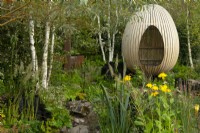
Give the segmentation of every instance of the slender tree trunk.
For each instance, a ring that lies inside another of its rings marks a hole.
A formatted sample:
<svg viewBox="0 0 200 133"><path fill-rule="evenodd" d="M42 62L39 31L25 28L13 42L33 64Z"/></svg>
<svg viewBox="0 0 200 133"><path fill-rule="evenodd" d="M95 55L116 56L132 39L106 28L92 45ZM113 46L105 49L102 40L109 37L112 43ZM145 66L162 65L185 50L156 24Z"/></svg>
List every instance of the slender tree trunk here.
<svg viewBox="0 0 200 133"><path fill-rule="evenodd" d="M109 62L111 62L113 60L112 55L112 51L111 38L110 30L108 29L107 33L108 39L108 44L109 58Z"/></svg>
<svg viewBox="0 0 200 133"><path fill-rule="evenodd" d="M45 33L45 38L44 49L43 54L42 69L42 87L45 89L47 89L47 77L48 65L47 61L48 57L48 48L49 44L50 30L50 22L48 21L46 22Z"/></svg>
<svg viewBox="0 0 200 133"><path fill-rule="evenodd" d="M36 92L39 88L39 82L38 67L38 63L36 51L35 47L34 32L34 19L33 21L32 16L30 16L29 25L29 29L30 45L31 53L32 61L32 65L33 77L36 82Z"/></svg>
<svg viewBox="0 0 200 133"><path fill-rule="evenodd" d="M54 49L55 37L55 28L53 25L52 30L51 42L50 53L50 58L49 67L47 81L47 88L49 83L52 70L53 62Z"/></svg>
<svg viewBox="0 0 200 133"><path fill-rule="evenodd" d="M188 51L190 64L191 68L194 68L193 62L191 49L190 40L190 33L189 29L190 31L189 26L189 13L190 15L188 4L187 2L187 24L186 22L187 30L187 35L188 47Z"/></svg>
<svg viewBox="0 0 200 133"><path fill-rule="evenodd" d="M35 47L34 43L35 45L34 34L34 22L30 16L29 26L29 30L30 42L31 46L30 44L31 53L32 61L32 67L34 73L36 70L36 51Z"/></svg>
<svg viewBox="0 0 200 133"><path fill-rule="evenodd" d="M116 9L116 22L114 31L112 36L112 40L111 53L111 57L113 61L114 56L115 44L115 37L118 31L117 32L118 20L119 22L118 15L118 9Z"/></svg>
<svg viewBox="0 0 200 133"><path fill-rule="evenodd" d="M110 0L109 0L108 9L108 20L107 24L108 26L107 30L108 44L109 58L109 62L113 61L112 54L112 47L111 40L111 36L110 29L111 31L110 26L110 22L111 24L110 18L110 14L111 10L110 12L111 9L110 4Z"/></svg>
<svg viewBox="0 0 200 133"><path fill-rule="evenodd" d="M101 16L97 15L98 24L99 30L98 34L99 38L99 42L102 54L103 60L105 62L106 62L105 53L103 44L102 40L101 31L100 32L101 28L100 17Z"/></svg>
<svg viewBox="0 0 200 133"><path fill-rule="evenodd" d="M114 33L113 32L112 39L112 43L111 50L111 54L110 52L111 56L110 54L112 61L114 57L115 42L115 38L116 34Z"/></svg>

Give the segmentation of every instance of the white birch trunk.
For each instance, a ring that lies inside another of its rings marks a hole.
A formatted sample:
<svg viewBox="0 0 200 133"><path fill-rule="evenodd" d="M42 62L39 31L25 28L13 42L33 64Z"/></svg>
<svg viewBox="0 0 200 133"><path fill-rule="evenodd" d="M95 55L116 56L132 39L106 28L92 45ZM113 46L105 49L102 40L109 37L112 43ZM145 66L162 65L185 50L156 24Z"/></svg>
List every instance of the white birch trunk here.
<svg viewBox="0 0 200 133"><path fill-rule="evenodd" d="M111 53L111 57L113 61L114 55L115 43L115 34L116 36L115 32L112 36L112 40Z"/></svg>
<svg viewBox="0 0 200 133"><path fill-rule="evenodd" d="M47 61L48 57L48 49L49 43L50 29L50 22L47 21L46 23L45 32L45 38L44 49L43 54L42 69L42 87L45 89L47 89L47 77L48 65Z"/></svg>
<svg viewBox="0 0 200 133"><path fill-rule="evenodd" d="M35 47L34 32L35 32L34 29L34 19L33 21L32 16L30 16L29 26L29 30L30 44L31 53L32 61L32 65L33 77L35 81L36 79L36 92L39 88L39 82L38 67L38 63L36 51Z"/></svg>
<svg viewBox="0 0 200 133"><path fill-rule="evenodd" d="M109 58L109 62L111 62L113 60L112 55L112 47L111 40L111 36L110 29L111 31L110 26L110 22L111 24L110 17L110 10L111 10L110 6L110 2L109 0L108 11L108 23L107 21L108 26L107 31L108 40L108 44Z"/></svg>
<svg viewBox="0 0 200 133"><path fill-rule="evenodd" d="M102 39L101 33L100 29L101 31L100 17L101 16L97 15L98 24L99 30L98 34L99 38L99 42L102 54L103 60L105 62L106 62L105 53L103 44Z"/></svg>
<svg viewBox="0 0 200 133"><path fill-rule="evenodd" d="M190 42L190 37L189 24L189 12L190 14L188 7L188 2L187 5L187 24L186 22L187 26L187 35L188 47L188 51L190 64L191 68L194 68L192 57L191 47Z"/></svg>
<svg viewBox="0 0 200 133"><path fill-rule="evenodd" d="M109 28L107 32L108 40L108 44L109 58L109 62L111 62L113 60L112 55L112 50L111 39L110 30Z"/></svg>
<svg viewBox="0 0 200 133"><path fill-rule="evenodd" d="M111 53L111 57L113 61L114 56L115 42L115 37L118 31L117 32L118 20L119 22L118 13L118 9L116 9L116 22L114 31L112 36L112 40Z"/></svg>
<svg viewBox="0 0 200 133"><path fill-rule="evenodd" d="M31 45L30 46L31 51L32 63L32 67L34 74L36 71L36 52L35 47L34 43L35 45L34 34L34 22L30 16L29 26L29 30L30 42Z"/></svg>
<svg viewBox="0 0 200 133"><path fill-rule="evenodd" d="M51 42L50 51L50 58L49 67L47 81L47 88L49 83L52 70L53 62L54 49L55 39L55 28L53 25L52 30Z"/></svg>

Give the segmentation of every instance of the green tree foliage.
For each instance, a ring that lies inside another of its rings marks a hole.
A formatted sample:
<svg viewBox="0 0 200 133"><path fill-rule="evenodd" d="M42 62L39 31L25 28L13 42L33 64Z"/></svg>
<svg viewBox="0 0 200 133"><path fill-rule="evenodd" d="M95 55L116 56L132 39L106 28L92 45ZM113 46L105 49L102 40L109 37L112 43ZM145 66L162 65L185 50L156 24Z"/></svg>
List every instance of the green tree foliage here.
<svg viewBox="0 0 200 133"><path fill-rule="evenodd" d="M199 55L200 47L200 27L199 29L200 22L199 20L200 16L199 7L200 9L200 4L198 1L192 0L188 1L180 0L175 0L171 1L163 1L159 3L162 5L169 11L173 18L177 27L178 32L179 36L180 43L180 47L179 62L184 65L189 65L188 49L187 34L186 22L187 18L187 3L190 12L189 17L190 37L192 53L192 57L194 62L194 65L198 65L199 64L200 54Z"/></svg>
<svg viewBox="0 0 200 133"><path fill-rule="evenodd" d="M99 47L102 45L102 51L105 52L106 56L106 61L109 56L110 56L110 52L114 52L114 57L116 54L120 54L121 44L121 38L126 24L132 14L142 6L140 5L147 3L146 1L131 1L115 0L109 1L111 0L100 1L96 1L92 0L94 1L88 1L86 5L82 7L84 16L84 18L87 18L87 22L89 27L87 29L91 34L93 34L92 38L96 38L99 44L95 43L93 44L98 46ZM83 27L79 30L86 30ZM99 34L101 35L101 39L99 38ZM103 43L101 45L100 39ZM103 53L102 54L104 57ZM99 49L100 52L100 48Z"/></svg>

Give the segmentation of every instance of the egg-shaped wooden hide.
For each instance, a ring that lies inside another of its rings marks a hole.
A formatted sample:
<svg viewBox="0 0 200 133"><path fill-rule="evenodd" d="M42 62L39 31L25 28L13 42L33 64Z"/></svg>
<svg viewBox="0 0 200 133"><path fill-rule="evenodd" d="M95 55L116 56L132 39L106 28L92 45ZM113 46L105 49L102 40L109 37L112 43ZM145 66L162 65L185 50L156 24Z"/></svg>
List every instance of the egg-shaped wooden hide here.
<svg viewBox="0 0 200 133"><path fill-rule="evenodd" d="M138 66L148 75L156 75L162 72L166 72L173 68L177 61L179 53L179 40L177 30L174 22L167 10L160 6L153 4L148 5L144 5L141 11L135 13L127 24L123 35L122 44L122 56L124 57L127 67L131 70Z"/></svg>

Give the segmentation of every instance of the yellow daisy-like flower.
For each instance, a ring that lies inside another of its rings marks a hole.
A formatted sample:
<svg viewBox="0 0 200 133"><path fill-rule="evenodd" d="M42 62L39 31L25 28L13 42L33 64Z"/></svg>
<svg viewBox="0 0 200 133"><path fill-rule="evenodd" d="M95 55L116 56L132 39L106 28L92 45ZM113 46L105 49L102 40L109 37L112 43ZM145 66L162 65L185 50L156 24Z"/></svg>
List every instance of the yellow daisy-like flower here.
<svg viewBox="0 0 200 133"><path fill-rule="evenodd" d="M199 110L199 106L200 108L199 104L195 104L195 107L194 105L195 112L198 112Z"/></svg>
<svg viewBox="0 0 200 133"><path fill-rule="evenodd" d="M150 83L149 82L146 86L146 87L151 88L152 88L153 85Z"/></svg>
<svg viewBox="0 0 200 133"><path fill-rule="evenodd" d="M151 89L155 91L159 89L158 86L154 85L153 85Z"/></svg>
<svg viewBox="0 0 200 133"><path fill-rule="evenodd" d="M160 86L161 91L166 92L168 88L169 87L165 84Z"/></svg>
<svg viewBox="0 0 200 133"><path fill-rule="evenodd" d="M159 94L158 91L154 91L156 92L152 92L151 95L151 96L155 96L154 97L158 95Z"/></svg>
<svg viewBox="0 0 200 133"><path fill-rule="evenodd" d="M163 72L159 74L158 77L163 79L164 80L167 76L168 75Z"/></svg>
<svg viewBox="0 0 200 133"><path fill-rule="evenodd" d="M124 81L130 81L131 80L131 76L127 75L124 77Z"/></svg>
<svg viewBox="0 0 200 133"><path fill-rule="evenodd" d="M168 92L172 92L171 91L165 83L164 85L162 85L160 86L160 90L166 93Z"/></svg>

